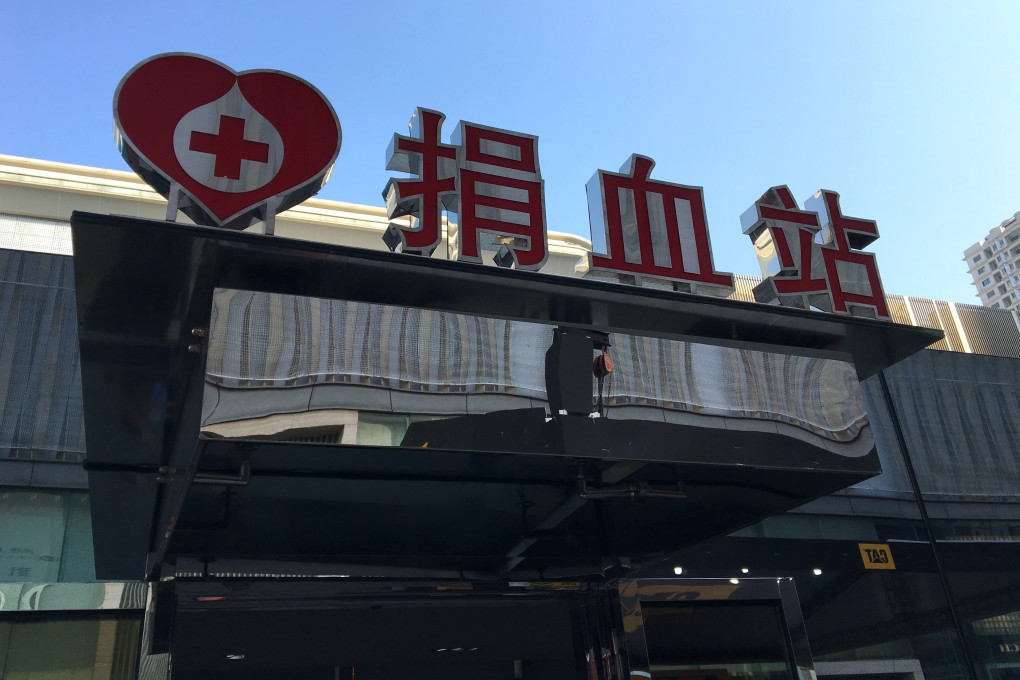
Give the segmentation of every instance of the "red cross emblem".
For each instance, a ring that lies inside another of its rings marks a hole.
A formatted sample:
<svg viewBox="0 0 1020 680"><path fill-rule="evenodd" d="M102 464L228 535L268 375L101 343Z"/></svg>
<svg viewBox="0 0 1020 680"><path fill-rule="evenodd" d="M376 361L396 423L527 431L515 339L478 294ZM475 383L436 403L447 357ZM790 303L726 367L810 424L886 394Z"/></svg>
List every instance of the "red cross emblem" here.
<svg viewBox="0 0 1020 680"><path fill-rule="evenodd" d="M221 114L219 118L218 131L214 134L196 131L191 133L190 150L211 154L215 157L214 176L236 180L240 179L242 161L252 161L260 163L268 163L270 144L244 139L245 119Z"/></svg>

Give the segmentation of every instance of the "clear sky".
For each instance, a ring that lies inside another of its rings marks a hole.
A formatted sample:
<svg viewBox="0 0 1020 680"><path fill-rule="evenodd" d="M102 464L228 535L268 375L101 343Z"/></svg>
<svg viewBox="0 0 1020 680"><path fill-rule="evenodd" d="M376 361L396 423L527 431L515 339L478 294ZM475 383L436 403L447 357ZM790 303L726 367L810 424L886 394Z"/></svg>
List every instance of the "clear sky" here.
<svg viewBox="0 0 1020 680"><path fill-rule="evenodd" d="M447 135L459 119L538 135L549 229L590 236L584 185L598 168L616 170L632 152L655 158L654 179L704 187L716 267L723 271L757 274L756 260L737 219L769 186L786 183L801 202L820 187L840 192L844 214L876 220L882 237L873 245L887 292L977 304L962 251L1020 208L1020 1L683 2L531 2L405 2L77 2L6 2L0 17L0 153L126 170L113 144L111 102L117 82L136 62L161 52L184 51L207 55L237 70L265 68L289 71L313 83L331 100L343 126L343 146L332 178L320 197L381 206L386 145L394 132L403 132L415 105L437 109L447 114Z"/></svg>

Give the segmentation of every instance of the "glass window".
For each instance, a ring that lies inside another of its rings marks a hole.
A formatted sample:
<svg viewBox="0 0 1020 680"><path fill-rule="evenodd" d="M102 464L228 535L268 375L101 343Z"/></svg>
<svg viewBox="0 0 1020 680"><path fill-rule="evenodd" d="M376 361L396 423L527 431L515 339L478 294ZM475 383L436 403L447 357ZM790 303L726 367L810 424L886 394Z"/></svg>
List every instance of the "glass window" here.
<svg viewBox="0 0 1020 680"><path fill-rule="evenodd" d="M641 606L648 649L649 668L653 678L667 680L693 678L744 678L748 680L766 680L791 676L790 651L785 639L783 615L778 605L768 602L730 602L702 603L678 602L642 602Z"/></svg>
<svg viewBox="0 0 1020 680"><path fill-rule="evenodd" d="M65 678L73 680L126 680L137 678L137 660L141 627L141 615L133 618L84 620L0 622L0 671L7 680L32 680L46 678Z"/></svg>
<svg viewBox="0 0 1020 680"><path fill-rule="evenodd" d="M34 583L95 581L95 572L90 513L87 494L83 492L52 492L11 490L0 493L0 582L30 582Z"/></svg>

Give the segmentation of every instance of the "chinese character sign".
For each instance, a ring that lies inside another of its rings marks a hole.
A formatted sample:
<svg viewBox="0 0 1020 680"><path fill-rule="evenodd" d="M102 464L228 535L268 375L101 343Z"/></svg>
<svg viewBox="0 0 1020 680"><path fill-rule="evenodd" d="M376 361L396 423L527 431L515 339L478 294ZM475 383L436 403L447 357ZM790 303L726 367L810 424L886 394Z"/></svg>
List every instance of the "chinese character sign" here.
<svg viewBox="0 0 1020 680"><path fill-rule="evenodd" d="M543 185L538 162L537 137L461 121L449 145L440 142L443 113L418 108L410 136L395 135L390 148L387 168L417 175L413 180L390 179L384 192L390 218L411 215L416 219L411 227L391 229L386 238L391 250L402 244L402 252L430 255L441 241L441 212L444 207L458 214L458 260L481 263L483 248L497 251L494 260L498 266L537 271L547 260L547 240Z"/></svg>
<svg viewBox="0 0 1020 680"><path fill-rule="evenodd" d="M733 290L732 274L715 272L701 188L650 180L654 160L633 154L618 174L599 170L587 185L593 248L590 270L664 279L679 284L678 289L693 292L727 294Z"/></svg>
<svg viewBox="0 0 1020 680"><path fill-rule="evenodd" d="M457 147L440 142L444 114L419 107L412 118L410 136L395 134L388 150L387 170L403 172L419 176L417 180L404 180L390 179L383 193L390 218L410 215L415 218L415 228L400 231L398 235L403 244L402 252L430 256L441 241L441 215L444 208L453 209L456 192L455 180Z"/></svg>
<svg viewBox="0 0 1020 680"><path fill-rule="evenodd" d="M765 281L754 289L755 300L808 309L814 308L837 313L889 320L889 315L874 255L860 250L879 238L875 221L843 216L839 204L839 194L821 189L800 210L787 186L771 187L741 218L742 228L754 244Z"/></svg>

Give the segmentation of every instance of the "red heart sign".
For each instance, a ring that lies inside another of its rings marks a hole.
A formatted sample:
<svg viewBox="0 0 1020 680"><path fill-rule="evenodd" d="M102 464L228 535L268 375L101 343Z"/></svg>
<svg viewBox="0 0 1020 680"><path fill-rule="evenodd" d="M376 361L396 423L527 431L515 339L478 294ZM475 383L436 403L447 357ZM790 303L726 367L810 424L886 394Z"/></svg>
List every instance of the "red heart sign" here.
<svg viewBox="0 0 1020 680"><path fill-rule="evenodd" d="M199 224L239 230L308 199L325 184L342 144L338 117L324 96L307 82L284 72L260 70L237 73L220 63L195 54L167 54L155 56L135 66L121 81L114 98L114 116L120 152L134 171L175 206Z"/></svg>

